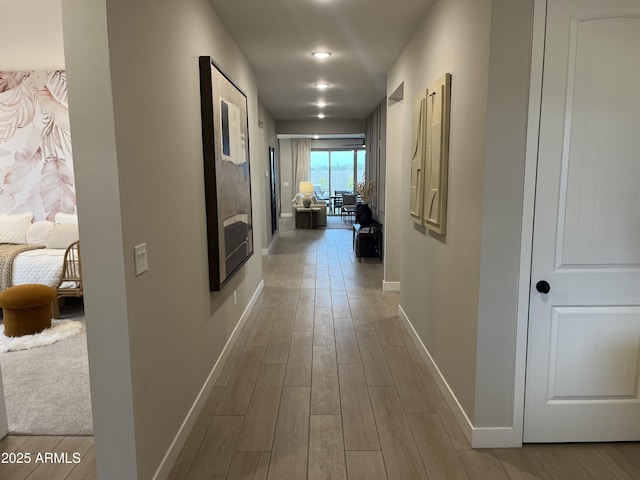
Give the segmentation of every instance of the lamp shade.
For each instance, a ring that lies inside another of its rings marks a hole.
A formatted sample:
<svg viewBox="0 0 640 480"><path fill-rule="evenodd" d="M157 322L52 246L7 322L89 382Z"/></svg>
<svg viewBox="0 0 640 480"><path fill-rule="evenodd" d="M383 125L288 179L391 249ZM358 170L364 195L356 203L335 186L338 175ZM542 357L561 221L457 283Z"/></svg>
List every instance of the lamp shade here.
<svg viewBox="0 0 640 480"><path fill-rule="evenodd" d="M313 185L311 182L305 181L303 181L299 183L299 189L300 193L307 195L309 195L313 194L314 190Z"/></svg>

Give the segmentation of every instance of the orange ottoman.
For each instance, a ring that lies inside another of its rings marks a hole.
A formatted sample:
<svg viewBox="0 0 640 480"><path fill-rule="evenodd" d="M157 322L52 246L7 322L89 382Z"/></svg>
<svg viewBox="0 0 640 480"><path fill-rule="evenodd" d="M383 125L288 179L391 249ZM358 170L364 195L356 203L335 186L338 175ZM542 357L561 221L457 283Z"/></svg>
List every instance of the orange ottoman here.
<svg viewBox="0 0 640 480"><path fill-rule="evenodd" d="M15 337L38 333L51 326L52 309L51 304L56 298L56 291L50 287L38 284L26 284L11 287L0 293L0 305L3 309L4 323L4 335L10 337Z"/></svg>

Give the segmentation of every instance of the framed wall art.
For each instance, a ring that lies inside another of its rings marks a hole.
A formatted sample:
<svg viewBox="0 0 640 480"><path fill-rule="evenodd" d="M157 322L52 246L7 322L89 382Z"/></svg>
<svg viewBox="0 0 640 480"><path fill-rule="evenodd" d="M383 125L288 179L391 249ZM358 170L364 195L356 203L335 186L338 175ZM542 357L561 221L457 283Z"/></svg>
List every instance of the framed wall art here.
<svg viewBox="0 0 640 480"><path fill-rule="evenodd" d="M219 291L254 253L248 124L247 107L247 96L217 66L209 56L199 57L205 193L209 267L210 291Z"/></svg>

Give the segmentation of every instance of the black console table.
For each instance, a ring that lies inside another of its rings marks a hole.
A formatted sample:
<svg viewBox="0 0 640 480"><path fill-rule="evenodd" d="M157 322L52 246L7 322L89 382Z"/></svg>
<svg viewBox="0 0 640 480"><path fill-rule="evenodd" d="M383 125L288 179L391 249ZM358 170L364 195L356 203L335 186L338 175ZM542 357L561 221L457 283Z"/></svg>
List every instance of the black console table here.
<svg viewBox="0 0 640 480"><path fill-rule="evenodd" d="M357 256L360 263L362 257L379 257L381 262L383 261L382 244L382 225L377 222L367 227L363 227L359 224L353 224L353 245Z"/></svg>

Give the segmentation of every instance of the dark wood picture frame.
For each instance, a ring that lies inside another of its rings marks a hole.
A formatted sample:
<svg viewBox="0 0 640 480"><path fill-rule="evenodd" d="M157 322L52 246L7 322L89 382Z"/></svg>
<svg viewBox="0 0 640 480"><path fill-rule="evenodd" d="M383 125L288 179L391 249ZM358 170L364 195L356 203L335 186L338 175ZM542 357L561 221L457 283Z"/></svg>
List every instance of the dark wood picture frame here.
<svg viewBox="0 0 640 480"><path fill-rule="evenodd" d="M200 56L199 61L204 172L210 291L219 291L254 253L248 121L246 95L226 76L209 56Z"/></svg>

